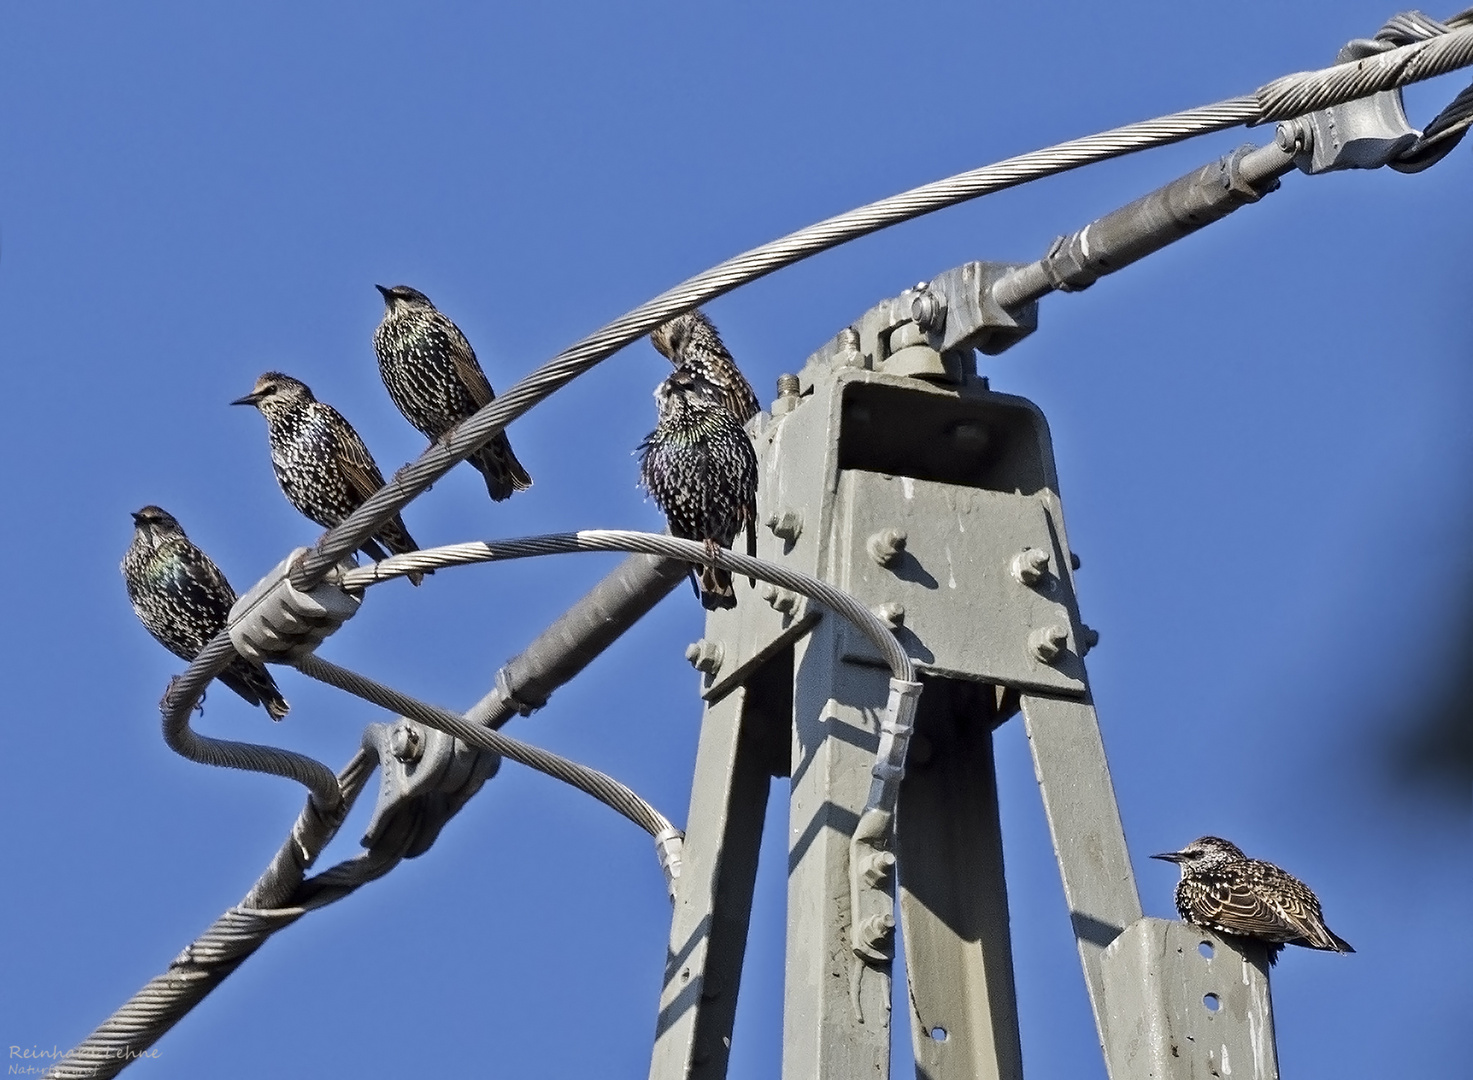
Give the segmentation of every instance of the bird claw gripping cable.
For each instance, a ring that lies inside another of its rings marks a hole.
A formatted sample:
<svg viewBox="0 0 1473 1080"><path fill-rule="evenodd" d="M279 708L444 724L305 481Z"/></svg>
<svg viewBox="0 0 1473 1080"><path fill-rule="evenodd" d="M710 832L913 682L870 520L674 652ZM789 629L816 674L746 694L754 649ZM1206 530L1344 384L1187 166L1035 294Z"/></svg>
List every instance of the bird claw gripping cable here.
<svg viewBox="0 0 1473 1080"><path fill-rule="evenodd" d="M336 585L336 573L305 592L294 587L288 577L292 566L308 549L297 548L236 602L230 612L229 633L232 644L240 655L257 662L288 662L310 654L356 612L362 600L362 594L349 592ZM340 570L357 566L350 560L345 560L338 565Z"/></svg>
<svg viewBox="0 0 1473 1080"><path fill-rule="evenodd" d="M365 730L362 747L376 754L380 765L380 790L361 844L374 851L389 837L395 852L406 858L418 857L431 847L443 827L500 767L500 755L478 749L446 733L402 717L392 724L374 723ZM407 820L412 837L405 844L401 826Z"/></svg>

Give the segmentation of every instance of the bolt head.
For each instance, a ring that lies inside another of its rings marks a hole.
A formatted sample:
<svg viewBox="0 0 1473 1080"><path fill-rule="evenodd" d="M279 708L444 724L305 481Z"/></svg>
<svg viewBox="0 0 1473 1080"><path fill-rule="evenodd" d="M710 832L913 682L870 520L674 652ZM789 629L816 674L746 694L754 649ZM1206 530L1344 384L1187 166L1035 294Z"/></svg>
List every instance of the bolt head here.
<svg viewBox="0 0 1473 1080"><path fill-rule="evenodd" d="M765 524L774 535L787 542L795 542L801 533L803 524L802 517L798 512L790 509L783 509L782 511L774 513L767 518Z"/></svg>
<svg viewBox="0 0 1473 1080"><path fill-rule="evenodd" d="M416 761L421 757L423 750L423 741L419 732L408 724L401 721L391 730L389 744L390 751L397 760L406 763Z"/></svg>
<svg viewBox="0 0 1473 1080"><path fill-rule="evenodd" d="M905 617L905 606L897 602L886 602L877 606L873 611L877 618L893 630L902 625Z"/></svg>
<svg viewBox="0 0 1473 1080"><path fill-rule="evenodd" d="M1050 561L1049 553L1041 549L1029 548L1015 555L1011 562L1010 570L1012 575L1019 583L1032 587L1041 580L1048 568Z"/></svg>
<svg viewBox="0 0 1473 1080"><path fill-rule="evenodd" d="M890 528L871 535L866 542L867 549L873 559L882 566L888 567L897 561L901 553L907 548L907 534L901 530Z"/></svg>
<svg viewBox="0 0 1473 1080"><path fill-rule="evenodd" d="M724 646L719 642L713 642L707 639L702 639L689 645L685 651L685 657L695 669L709 675L714 675L719 671L724 661Z"/></svg>
<svg viewBox="0 0 1473 1080"><path fill-rule="evenodd" d="M897 859L893 853L885 851L873 854L865 860L863 874L866 881L871 887L877 887L892 875Z"/></svg>
<svg viewBox="0 0 1473 1080"><path fill-rule="evenodd" d="M895 922L893 914L888 913L872 915L865 919L861 926L861 937L870 948L877 948L887 944L893 934Z"/></svg>
<svg viewBox="0 0 1473 1080"><path fill-rule="evenodd" d="M1053 663L1061 653L1068 639L1068 631L1066 627L1055 624L1035 630L1029 637L1029 646L1034 657L1042 663Z"/></svg>

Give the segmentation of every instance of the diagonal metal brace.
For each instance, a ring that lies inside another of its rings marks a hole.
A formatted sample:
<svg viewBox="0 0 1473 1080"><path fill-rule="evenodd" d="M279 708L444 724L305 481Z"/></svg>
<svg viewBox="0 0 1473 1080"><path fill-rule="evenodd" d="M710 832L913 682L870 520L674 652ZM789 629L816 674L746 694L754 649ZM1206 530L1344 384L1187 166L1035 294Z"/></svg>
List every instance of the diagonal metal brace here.
<svg viewBox="0 0 1473 1080"><path fill-rule="evenodd" d="M337 571L355 566L351 560L346 560L324 581L305 592L295 589L288 576L293 565L309 549L297 548L234 604L230 612L228 629L232 644L240 655L256 662L290 662L310 654L356 612L362 600L362 594L347 592L334 583Z"/></svg>

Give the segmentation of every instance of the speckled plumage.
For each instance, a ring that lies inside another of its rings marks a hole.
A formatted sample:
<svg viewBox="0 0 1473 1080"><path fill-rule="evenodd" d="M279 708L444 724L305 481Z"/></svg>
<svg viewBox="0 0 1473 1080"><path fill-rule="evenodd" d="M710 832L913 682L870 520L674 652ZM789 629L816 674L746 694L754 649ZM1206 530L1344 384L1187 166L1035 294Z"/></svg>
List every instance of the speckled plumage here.
<svg viewBox="0 0 1473 1080"><path fill-rule="evenodd" d="M252 392L231 404L256 406L266 420L272 465L277 480L288 501L300 512L323 528L334 528L384 485L382 474L359 434L334 407L317 400L308 385L280 372L266 372L258 379ZM418 547L408 532L400 515L396 515L360 548L371 560L386 558L384 548L397 555L415 551ZM417 586L424 575L417 573L408 576Z"/></svg>
<svg viewBox="0 0 1473 1080"><path fill-rule="evenodd" d="M680 315L656 328L650 335L651 344L678 369L683 368L700 376L719 390L723 401L740 423L744 424L760 411L760 404L752 388L739 369L712 322L701 310L695 310Z"/></svg>
<svg viewBox="0 0 1473 1080"><path fill-rule="evenodd" d="M149 505L134 513L135 533L121 568L133 610L152 636L178 657L189 662L224 628L237 595L214 562L188 539L176 520L160 507ZM263 705L273 720L281 720L290 710L266 667L238 657L216 678L252 705Z"/></svg>
<svg viewBox="0 0 1473 1080"><path fill-rule="evenodd" d="M724 403L722 391L688 369L678 368L655 390L659 422L640 447L641 481L666 516L673 536L707 542L708 547L729 547L739 532L746 528L748 553L755 554L755 502L758 479L757 459L748 435ZM709 565L702 567L696 580L702 604L709 609L734 607L736 600L729 572Z"/></svg>
<svg viewBox="0 0 1473 1080"><path fill-rule="evenodd" d="M468 341L456 325L416 289L401 285L392 287L376 286L385 298L386 312L374 335L374 346L382 379L395 405L410 423L433 441L440 439L493 399L495 395ZM467 459L484 476L491 499L500 501L532 485L532 478L516 458L504 431Z"/></svg>
<svg viewBox="0 0 1473 1080"><path fill-rule="evenodd" d="M1322 950L1351 953L1356 950L1326 927L1318 898L1304 883L1271 863L1248 858L1232 842L1205 835L1180 850L1151 856L1180 865L1181 876L1174 893L1175 904L1183 920L1216 932L1253 938L1266 943L1271 964L1286 943Z"/></svg>

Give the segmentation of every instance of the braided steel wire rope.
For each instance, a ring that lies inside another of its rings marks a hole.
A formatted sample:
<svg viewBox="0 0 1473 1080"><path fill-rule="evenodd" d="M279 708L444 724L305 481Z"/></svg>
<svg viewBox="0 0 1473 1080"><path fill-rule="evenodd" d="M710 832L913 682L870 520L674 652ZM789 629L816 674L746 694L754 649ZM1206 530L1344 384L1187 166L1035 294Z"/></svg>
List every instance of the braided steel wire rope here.
<svg viewBox="0 0 1473 1080"><path fill-rule="evenodd" d="M625 785L603 773L499 732L470 723L461 715L416 699L350 670L311 655L301 659L296 666L302 673L401 715L449 734L473 746L491 751L560 780L594 797L629 819L653 837L673 828L671 821Z"/></svg>
<svg viewBox="0 0 1473 1080"><path fill-rule="evenodd" d="M567 382L673 316L798 261L879 230L961 202L1096 162L1232 127L1288 118L1442 74L1473 63L1472 7L1444 22L1450 32L1349 64L1278 79L1252 94L1059 144L923 186L827 220L739 256L690 279L603 327L544 364L403 470L338 527L328 532L292 575L298 589L320 583L336 561L454 465ZM280 853L243 903L225 914L161 975L53 1067L47 1076L111 1077L136 1058L275 931L392 869L399 859L359 855L307 880L303 874L334 833L371 772L361 752L339 776L309 757L274 748L202 737L188 727L189 714L209 683L235 656L227 634L222 633L172 682L162 704L165 742L178 753L203 763L249 769L299 780L313 793ZM1473 123L1472 86L1427 126L1422 143L1446 145ZM665 554L657 547L615 548L591 537L648 535L582 533L576 550L637 550ZM755 561L723 551L714 561L738 573L753 573ZM802 592L797 584L774 577L767 579Z"/></svg>
<svg viewBox="0 0 1473 1080"><path fill-rule="evenodd" d="M915 679L914 664L887 627L868 608L848 594L816 578L770 562L723 549L710 553L702 543L659 534L620 530L585 530L573 533L549 534L515 539L472 542L419 550L345 572L342 581L346 587L362 587L420 570L580 551L625 551L659 555L694 564L711 563L736 575L754 577L808 596L850 621L879 649L895 678L909 682Z"/></svg>
<svg viewBox="0 0 1473 1080"><path fill-rule="evenodd" d="M912 189L829 219L742 254L681 283L582 339L525 377L410 464L338 526L328 531L293 572L293 585L304 590L319 582L333 565L448 470L562 386L670 318L803 259L871 233L962 202L1099 161L1225 129L1285 119L1442 74L1473 63L1473 27L1460 24L1448 34L1393 49L1374 57L1276 79L1252 93L1055 145Z"/></svg>
<svg viewBox="0 0 1473 1080"><path fill-rule="evenodd" d="M1236 126L1286 118L1442 74L1473 63L1473 8L1447 19L1449 33L1347 64L1276 79L1255 93L1055 145L913 189L827 220L735 257L690 279L599 329L535 370L400 471L341 524L327 532L292 571L292 584L303 591L320 582L336 563L454 465L562 386L669 318L802 259L879 230L964 201L1103 160ZM229 653L217 651L228 636L222 632L171 687L163 703L165 731L180 733L169 745L192 759L267 772L309 782L330 802L326 765L268 747L224 743L183 733L199 690L229 662Z"/></svg>
<svg viewBox="0 0 1473 1080"><path fill-rule="evenodd" d="M225 912L171 962L163 973L151 979L88 1036L54 1063L45 1076L75 1080L113 1077L144 1053L273 935L312 910L337 900L372 878L358 868L360 880L345 889L348 880L342 869L350 863L366 863L362 855L304 884L305 871L336 834L347 813L375 772L373 755L360 751L334 779L342 798L335 813L325 816L310 796L282 849L241 902Z"/></svg>

